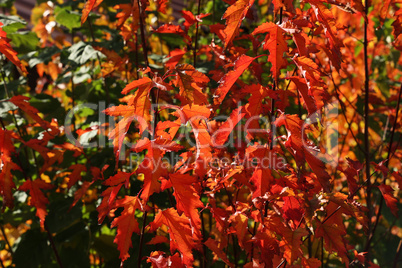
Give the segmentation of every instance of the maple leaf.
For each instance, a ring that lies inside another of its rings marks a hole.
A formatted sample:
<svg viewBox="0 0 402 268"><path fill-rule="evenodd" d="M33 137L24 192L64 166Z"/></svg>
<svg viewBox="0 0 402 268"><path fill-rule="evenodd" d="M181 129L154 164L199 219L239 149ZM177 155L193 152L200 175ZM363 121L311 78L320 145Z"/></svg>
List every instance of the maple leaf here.
<svg viewBox="0 0 402 268"><path fill-rule="evenodd" d="M134 94L129 96L127 102L128 105L113 106L103 111L105 114L113 116L123 116L123 118L109 134L109 139L112 139L115 150L116 158L120 159L121 148L123 144L123 141L132 121L135 119L140 122L140 132L142 133L148 126L150 119L150 113L151 103L149 99L149 93L152 87L153 83L151 79L145 77L130 83L122 90L122 94L126 94L137 87L139 89Z"/></svg>
<svg viewBox="0 0 402 268"><path fill-rule="evenodd" d="M237 238L238 238L239 245L243 248L245 243L248 239L249 238L248 225L248 217L242 213L236 212L236 213L231 216L230 216L229 220L234 226Z"/></svg>
<svg viewBox="0 0 402 268"><path fill-rule="evenodd" d="M170 69L174 68L179 62L182 58L186 52L185 50L179 49L174 49L169 52L169 59L165 62L165 66L169 68Z"/></svg>
<svg viewBox="0 0 402 268"><path fill-rule="evenodd" d="M52 136L56 136L59 132L58 128L54 125L49 122L44 120L38 115L39 111L34 107L29 104L28 100L30 100L30 98L25 96L17 95L9 99L10 102L17 106L36 122L45 130L51 134Z"/></svg>
<svg viewBox="0 0 402 268"><path fill-rule="evenodd" d="M17 56L17 52L13 49L9 43L8 39L6 37L6 33L2 28L3 24L4 23L0 22L0 52L5 55L7 59L8 59L15 65L23 72L27 74L28 73L25 67L21 62Z"/></svg>
<svg viewBox="0 0 402 268"><path fill-rule="evenodd" d="M166 190L165 189L173 186L174 190L173 196L174 195L177 203L176 207L179 213L183 211L185 215L191 219L191 223L198 235L201 235L200 231L201 227L201 221L199 213L197 208L203 208L204 206L200 199L200 198L194 187L191 185L197 182L197 178L188 174L173 173L169 175L169 181L166 181L166 183L162 184L162 190Z"/></svg>
<svg viewBox="0 0 402 268"><path fill-rule="evenodd" d="M132 149L133 151L138 152L142 151L146 149L148 150L143 161L139 165L136 171L137 174L144 174L144 184L141 196L143 200L147 201L152 194L156 192L160 192L161 186L158 180L161 178L167 177L168 173L167 172L166 166L163 162L162 157L166 151L178 151L183 147L174 142L159 138L151 141L147 137L137 142Z"/></svg>
<svg viewBox="0 0 402 268"><path fill-rule="evenodd" d="M114 241L118 246L120 253L120 258L123 262L130 256L128 253L129 248L132 247L132 236L133 232L140 233L137 220L135 218L135 210L145 211L138 197L129 196L125 196L123 199L116 201L116 207L123 207L124 209L119 217L116 217L111 224L111 227L117 227L117 233Z"/></svg>
<svg viewBox="0 0 402 268"><path fill-rule="evenodd" d="M104 0L87 0L82 11L81 24L81 25L84 24L88 17L90 12L95 8L100 5L103 1Z"/></svg>
<svg viewBox="0 0 402 268"><path fill-rule="evenodd" d="M74 185L75 185L78 180L81 180L81 172L86 172L86 166L82 164L77 164L70 166L70 168L68 168L73 170L71 174L69 176L68 189L69 189Z"/></svg>
<svg viewBox="0 0 402 268"><path fill-rule="evenodd" d="M180 88L180 94L188 101L190 106L194 103L198 105L207 104L208 100L202 91L202 87L209 82L209 78L201 72L197 71L194 67L189 64L183 64L176 66L175 70L177 74L174 82L176 86Z"/></svg>
<svg viewBox="0 0 402 268"><path fill-rule="evenodd" d="M79 189L74 192L74 200L70 207L70 209L76 205L79 200L83 197L89 188L92 184L94 182L84 181Z"/></svg>
<svg viewBox="0 0 402 268"><path fill-rule="evenodd" d="M213 145L217 147L222 147L235 127L245 115L244 107L240 107L232 111L230 116L225 122L217 131L215 131L211 139Z"/></svg>
<svg viewBox="0 0 402 268"><path fill-rule="evenodd" d="M3 210L5 206L12 208L13 206L13 198L12 189L16 187L13 181L13 176L11 172L13 170L20 170L20 167L13 162L11 158L12 153L15 153L15 149L13 143L12 137L13 133L7 130L0 129L0 171L1 169L0 176L0 193L3 199Z"/></svg>
<svg viewBox="0 0 402 268"><path fill-rule="evenodd" d="M225 74L219 82L219 84L220 84L215 93L216 98L215 101L216 104L221 103L231 88L240 76L248 67L255 58L250 57L246 55L241 55L236 61L234 64L234 69Z"/></svg>
<svg viewBox="0 0 402 268"><path fill-rule="evenodd" d="M157 3L157 11L162 13L165 14L166 14L166 12L167 4L168 0L158 0L156 1Z"/></svg>
<svg viewBox="0 0 402 268"><path fill-rule="evenodd" d="M343 43L340 41L336 35L337 30L335 26L336 23L331 11L324 5L324 3L318 0L306 0L306 2L310 4L318 21L322 24L325 30L325 36L328 37L330 50L332 51L333 56L337 58L337 61L341 61L340 47L343 47Z"/></svg>
<svg viewBox="0 0 402 268"><path fill-rule="evenodd" d="M316 237L324 237L324 242L326 246L325 248L330 252L336 251L338 255L342 258L345 263L348 263L349 261L345 244L342 237L346 235L345 229L343 225L341 226L330 221L327 221L323 223L318 223L316 231Z"/></svg>
<svg viewBox="0 0 402 268"><path fill-rule="evenodd" d="M107 180L103 182L104 185L111 186L116 186L120 184L124 184L125 188L127 189L129 188L130 178L132 175L132 173L122 172L123 171L118 171L117 174L114 175L108 178Z"/></svg>
<svg viewBox="0 0 402 268"><path fill-rule="evenodd" d="M203 243L218 257L223 261L230 267L234 267L235 266L231 263L222 249L218 247L217 242L213 239L212 238L208 238L208 240Z"/></svg>
<svg viewBox="0 0 402 268"><path fill-rule="evenodd" d="M321 267L321 261L315 258L311 258L307 259L306 258L302 258L302 266L306 268L317 268Z"/></svg>
<svg viewBox="0 0 402 268"><path fill-rule="evenodd" d="M39 217L41 227L44 228L44 224L46 215L48 214L47 211L46 206L49 202L47 198L45 196L42 191L42 189L47 190L52 189L54 186L40 179L33 180L35 181L29 180L25 181L19 188L18 190L22 191L29 192L31 198L29 202L29 205L35 207L36 209L36 216Z"/></svg>
<svg viewBox="0 0 402 268"><path fill-rule="evenodd" d="M286 67L287 63L286 59L284 57L284 53L287 53L288 47L283 35L285 32L281 27L271 22L266 22L253 31L253 35L264 33L268 33L264 40L265 42L263 46L264 49L269 50L270 53L268 57L268 61L272 63L271 71L276 82L278 82L278 78L280 74L280 69Z"/></svg>
<svg viewBox="0 0 402 268"><path fill-rule="evenodd" d="M190 227L188 219L185 215L180 216L174 208L170 208L160 212L156 215L155 219L151 224L151 230L155 230L162 225L167 226L170 237L170 248L171 252L178 249L182 255L183 260L183 264L191 267L194 260L192 253L192 249L197 245L193 238L192 231Z"/></svg>
<svg viewBox="0 0 402 268"><path fill-rule="evenodd" d="M390 209L392 213L395 217L398 217L398 208L397 203L398 205L398 201L392 194L392 193L394 190L388 185L380 184L378 187L380 190L384 199L386 204Z"/></svg>
<svg viewBox="0 0 402 268"><path fill-rule="evenodd" d="M299 166L305 161L307 162L317 177L325 192L330 192L330 182L331 178L325 169L325 165L323 161L313 155L310 151L311 150L305 142L302 137L302 129L303 121L296 115L287 115L283 114L278 118L276 119L275 123L278 128L284 124L288 132L288 137L285 143L287 147L292 149L291 152L294 156Z"/></svg>
<svg viewBox="0 0 402 268"><path fill-rule="evenodd" d="M275 166L278 160L274 151L269 149L267 145L262 148L258 148L257 146L252 146L247 148L246 152L250 159L255 157L258 161L258 162L253 172L253 174L250 180L254 184L256 188L253 193L253 198L264 196L265 194L271 186L274 181L274 177L272 176L271 169L276 168Z"/></svg>
<svg viewBox="0 0 402 268"><path fill-rule="evenodd" d="M157 268L166 268L171 267L183 268L187 267L183 264L181 259L179 253L177 253L172 256L166 256L166 253L161 251L153 251L155 252L151 252L151 253L147 260L148 263L152 263L152 267Z"/></svg>
<svg viewBox="0 0 402 268"><path fill-rule="evenodd" d="M309 115L310 115L317 111L317 107L314 101L314 98L310 95L308 91L308 87L306 83L303 78L294 76L289 78L287 78L296 84L297 89L302 97L306 106Z"/></svg>
<svg viewBox="0 0 402 268"><path fill-rule="evenodd" d="M302 256L302 252L301 248L302 242L301 238L304 236L308 235L308 233L306 229L300 227L294 231L290 230L284 233L283 234L282 240L279 245L284 248L284 256L288 263L291 264L295 261L300 257Z"/></svg>
<svg viewBox="0 0 402 268"><path fill-rule="evenodd" d="M187 43L189 44L191 43L191 39L187 33L178 25L174 25L169 23L170 24L165 24L161 26L157 29L154 31L157 33L172 34L176 34L182 36Z"/></svg>
<svg viewBox="0 0 402 268"><path fill-rule="evenodd" d="M224 30L225 38L224 42L225 46L225 48L230 44L231 44L233 40L238 33L242 22L254 2L254 0L237 0L236 3L228 7L222 18L227 20L226 22L226 26Z"/></svg>

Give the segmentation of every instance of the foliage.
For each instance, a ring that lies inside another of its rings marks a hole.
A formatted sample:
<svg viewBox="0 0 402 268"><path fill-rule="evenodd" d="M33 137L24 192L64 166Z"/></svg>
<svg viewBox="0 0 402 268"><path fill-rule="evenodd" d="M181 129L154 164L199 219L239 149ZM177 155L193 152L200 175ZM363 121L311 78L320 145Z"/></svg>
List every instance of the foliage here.
<svg viewBox="0 0 402 268"><path fill-rule="evenodd" d="M400 125L402 14L399 1L321 0L287 1L241 0L183 1L183 11L167 0L107 1L37 1L29 23L16 16L12 0L0 1L4 15L0 16L1 87L0 114L0 198L2 202L0 256L2 267L109 267L137 265L147 267L273 267L396 266L401 262L402 221L398 216L402 183L402 158Z"/></svg>

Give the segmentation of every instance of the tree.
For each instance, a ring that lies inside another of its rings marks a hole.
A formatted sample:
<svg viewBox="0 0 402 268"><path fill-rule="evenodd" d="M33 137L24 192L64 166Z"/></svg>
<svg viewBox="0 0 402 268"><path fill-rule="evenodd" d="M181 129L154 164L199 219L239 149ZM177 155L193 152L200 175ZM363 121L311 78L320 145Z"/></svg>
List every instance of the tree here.
<svg viewBox="0 0 402 268"><path fill-rule="evenodd" d="M402 159L400 146L401 56L401 14L398 1L293 1L237 0L185 2L181 11L173 1L89 1L39 2L32 11L31 25L14 14L13 0L0 3L5 14L0 16L1 83L4 90L0 104L0 198L2 202L0 258L2 267L114 267L118 265L145 267L284 267L288 265L308 267L334 266L397 267L400 260L402 224L399 217Z"/></svg>

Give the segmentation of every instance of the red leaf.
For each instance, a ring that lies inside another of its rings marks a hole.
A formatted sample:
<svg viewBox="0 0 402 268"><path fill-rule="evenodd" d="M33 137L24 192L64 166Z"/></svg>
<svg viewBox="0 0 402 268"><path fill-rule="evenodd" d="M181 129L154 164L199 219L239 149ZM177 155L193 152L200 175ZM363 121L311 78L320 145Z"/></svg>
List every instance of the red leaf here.
<svg viewBox="0 0 402 268"><path fill-rule="evenodd" d="M39 111L28 103L29 97L22 96L20 95L16 95L18 96L13 96L9 101L13 103L13 104L17 106L36 122L45 130L51 133L52 137L58 134L59 132L58 128L47 121L43 120L39 115Z"/></svg>
<svg viewBox="0 0 402 268"><path fill-rule="evenodd" d="M324 224L319 223L316 232L316 237L324 237L325 248L330 252L336 252L342 259L345 263L349 263L348 255L343 237L346 235L346 231L343 225L341 226L330 221L326 221Z"/></svg>
<svg viewBox="0 0 402 268"><path fill-rule="evenodd" d="M68 168L73 170L71 174L69 176L68 189L69 189L74 185L75 185L78 180L81 180L81 172L86 172L86 166L82 164L75 164L77 165L73 165Z"/></svg>
<svg viewBox="0 0 402 268"><path fill-rule="evenodd" d="M271 169L277 168L274 166L277 161L276 155L274 151L269 149L268 146L260 147L252 146L247 148L248 159L256 158L258 162L253 172L253 174L250 180L254 184L256 188L253 193L253 198L264 196L268 191L270 189L271 185L274 181L274 177L272 176Z"/></svg>
<svg viewBox="0 0 402 268"><path fill-rule="evenodd" d="M152 87L153 83L149 78L141 78L143 79L136 80L127 85L122 91L123 95L138 87L138 90L134 94L129 96L127 102L128 105L120 105L111 107L103 111L108 115L115 116L122 116L124 117L109 134L109 139L112 139L117 159L120 159L121 150L125 136L133 120L136 119L139 123L139 128L141 133L147 128L151 118L150 113L151 103L149 97L149 93Z"/></svg>
<svg viewBox="0 0 402 268"><path fill-rule="evenodd" d="M215 254L224 262L230 267L234 267L235 266L231 263L222 249L218 247L217 243L214 239L210 238L204 243L214 254Z"/></svg>
<svg viewBox="0 0 402 268"><path fill-rule="evenodd" d="M203 208L204 206L200 199L200 197L196 191L192 184L197 182L197 178L193 176L186 174L182 174L176 173L169 175L169 179L174 189L174 195L177 203L176 207L179 213L184 212L185 215L190 218L192 227L196 230L194 231L200 235L201 235L200 231L201 227L201 221L199 213L197 208ZM162 190L166 189L166 187L162 187Z"/></svg>
<svg viewBox="0 0 402 268"><path fill-rule="evenodd" d="M146 138L141 140L132 148L135 152L139 152L147 149L148 151L143 161L139 165L136 171L137 174L144 174L144 184L141 196L143 200L147 201L152 194L156 192L160 192L161 186L158 179L162 178L167 177L168 173L166 168L166 164L163 163L162 158L166 151L176 151L182 148L181 146L174 142L169 141L161 139L154 140L150 141L150 140Z"/></svg>
<svg viewBox="0 0 402 268"><path fill-rule="evenodd" d="M113 242L116 243L120 252L120 259L123 261L127 259L130 255L128 253L129 248L132 247L132 236L133 232L140 233L140 230L138 226L138 223L135 218L135 213L136 209L143 211L142 205L137 197L125 196L124 199L118 200L116 203L116 207L123 207L124 209L120 216L115 218L112 223L110 227L117 227L117 234Z"/></svg>
<svg viewBox="0 0 402 268"><path fill-rule="evenodd" d="M164 14L166 14L166 9L168 0L157 0L157 5L158 9L157 7L158 12L160 12Z"/></svg>
<svg viewBox="0 0 402 268"><path fill-rule="evenodd" d="M81 24L81 25L86 21L88 16L92 9L93 9L100 5L103 1L104 0L87 0L84 7L82 11Z"/></svg>
<svg viewBox="0 0 402 268"><path fill-rule="evenodd" d="M11 172L13 170L20 170L20 167L13 162L11 158L12 153L15 153L15 149L13 143L12 136L12 132L0 128L0 167L1 171L0 176L0 193L3 199L3 210L5 206L12 208L13 206L13 196L12 189L16 187L13 181L13 176Z"/></svg>
<svg viewBox="0 0 402 268"><path fill-rule="evenodd" d="M75 206L78 201L84 196L86 192L92 184L94 182L84 181L80 188L74 192L74 200L70 207L70 209Z"/></svg>
<svg viewBox="0 0 402 268"><path fill-rule="evenodd" d="M291 152L295 157L299 166L305 161L307 162L317 177L321 185L326 192L330 192L330 182L331 178L327 172L323 161L313 155L310 151L313 148L308 148L306 144L302 138L302 129L303 121L299 119L298 115L287 115L283 114L274 122L278 128L284 124L288 132L288 138L285 144L288 148L291 148Z"/></svg>
<svg viewBox="0 0 402 268"><path fill-rule="evenodd" d="M267 60L272 63L271 71L277 83L280 72L280 69L286 67L287 62L283 54L288 51L288 47L283 35L285 33L283 29L277 25L271 22L266 22L253 31L253 35L264 33L268 33L265 38L265 42L263 48L269 50L270 54Z"/></svg>
<svg viewBox="0 0 402 268"><path fill-rule="evenodd" d="M5 55L7 59L8 59L22 71L27 74L28 73L24 65L22 65L22 64L17 56L17 52L14 50L13 49L9 43L6 37L6 31L5 33L2 29L3 24L4 23L0 22L0 52Z"/></svg>
<svg viewBox="0 0 402 268"><path fill-rule="evenodd" d="M174 250L178 249L182 255L183 260L183 264L188 266L192 266L194 259L192 254L192 250L196 244L193 238L192 230L191 229L187 217L183 215L179 216L177 212L174 208L170 208L160 212L156 215L155 219L151 224L151 229L154 230L163 225L167 226L170 237L170 249L172 253Z"/></svg>
<svg viewBox="0 0 402 268"><path fill-rule="evenodd" d="M394 190L388 185L387 185L382 184L378 186L382 194L386 204L388 206L395 217L398 217L398 208L397 203L398 205L398 201L392 194L392 193Z"/></svg>
<svg viewBox="0 0 402 268"><path fill-rule="evenodd" d="M230 116L222 126L220 126L218 130L214 132L213 136L212 137L212 142L213 146L223 146L235 127L245 115L244 109L243 107L239 107L232 112Z"/></svg>
<svg viewBox="0 0 402 268"><path fill-rule="evenodd" d="M165 61L165 66L169 68L170 69L174 68L179 62L182 58L186 52L185 50L179 49L174 49L169 52L169 59L166 63Z"/></svg>
<svg viewBox="0 0 402 268"><path fill-rule="evenodd" d="M292 265L294 261L295 261L300 257L302 257L302 252L301 248L302 242L302 237L308 235L308 233L306 229L302 228L299 228L294 231L289 230L289 231L284 233L281 241L280 244L281 247L284 247L284 256L289 264Z"/></svg>
<svg viewBox="0 0 402 268"><path fill-rule="evenodd" d="M225 43L225 48L230 44L231 44L236 35L237 35L242 22L254 2L254 0L238 0L236 3L228 7L222 18L227 20L226 23L226 27L224 30L225 36L224 45Z"/></svg>
<svg viewBox="0 0 402 268"><path fill-rule="evenodd" d="M291 77L287 79L289 79L296 84L297 89L302 97L306 106L307 110L309 115L313 114L317 109L314 99L310 94L309 96L308 87L306 83L303 78L299 77Z"/></svg>
<svg viewBox="0 0 402 268"><path fill-rule="evenodd" d="M225 75L219 82L219 84L220 84L215 93L216 97L215 102L217 104L222 102L228 92L240 76L248 67L255 58L250 57L245 55L241 55L236 61L234 65L234 69L226 74Z"/></svg>
<svg viewBox="0 0 402 268"><path fill-rule="evenodd" d="M188 102L189 105L195 104L200 105L209 103L206 97L202 91L202 87L203 87L209 82L209 78L201 72L195 70L195 68L189 64L180 64L175 69L177 74L174 82L176 86L180 88L180 95L184 97Z"/></svg>
<svg viewBox="0 0 402 268"><path fill-rule="evenodd" d="M108 178L107 180L103 182L104 185L111 186L116 186L120 184L124 184L125 188L127 189L129 188L130 178L132 174L132 173L123 172L119 170L117 174L113 176Z"/></svg>
<svg viewBox="0 0 402 268"><path fill-rule="evenodd" d="M37 179L33 181L29 180L25 181L19 188L20 191L25 191L25 192L29 191L31 199L30 200L29 205L34 207L37 209L36 214L39 218L41 227L44 228L44 224L46 215L48 214L47 211L46 206L49 202L47 198L45 196L42 191L42 189L48 190L53 188L54 186L45 182L41 179Z"/></svg>
<svg viewBox="0 0 402 268"><path fill-rule="evenodd" d="M155 268L166 268L170 267L179 268L184 268L187 267L183 264L181 259L178 253L177 253L172 256L166 256L166 253L161 251L155 251L150 254L150 255L147 260L148 263L152 263L152 267Z"/></svg>

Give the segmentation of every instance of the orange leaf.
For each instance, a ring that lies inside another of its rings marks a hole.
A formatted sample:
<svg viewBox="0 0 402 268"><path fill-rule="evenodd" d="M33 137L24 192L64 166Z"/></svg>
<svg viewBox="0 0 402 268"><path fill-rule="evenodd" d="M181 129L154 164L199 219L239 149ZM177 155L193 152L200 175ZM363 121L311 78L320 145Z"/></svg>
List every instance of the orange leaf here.
<svg viewBox="0 0 402 268"><path fill-rule="evenodd" d="M200 199L200 197L196 191L192 184L197 182L197 177L186 174L175 173L169 175L169 181L174 189L174 194L177 204L177 208L178 212L184 212L185 215L190 218L192 226L199 235L201 235L200 231L201 227L201 221L199 213L197 208L203 208L204 206ZM162 190L166 189L168 187L162 187Z"/></svg>
<svg viewBox="0 0 402 268"><path fill-rule="evenodd" d="M289 230L288 232L283 233L282 241L280 242L280 246L285 248L284 249L284 256L289 264L292 265L294 261L295 261L300 257L302 257L302 252L301 248L302 242L302 237L308 235L308 233L306 229L302 228L299 228L294 231Z"/></svg>
<svg viewBox="0 0 402 268"><path fill-rule="evenodd" d="M13 170L20 170L20 167L13 162L12 163L11 154L15 152L15 150L12 139L12 132L6 130L0 129L0 161L1 159L0 166L1 170L0 177L0 193L3 199L3 210L5 206L12 208L13 206L13 196L12 189L16 187L13 181L13 176L11 172Z"/></svg>
<svg viewBox="0 0 402 268"><path fill-rule="evenodd" d="M271 169L276 168L275 166L278 160L274 151L270 150L267 146L262 147L264 148L252 146L247 148L247 154L251 157L249 159L254 158L258 159L258 163L254 170L253 174L250 180L256 188L253 193L253 198L264 196L270 188L275 179L272 175Z"/></svg>
<svg viewBox="0 0 402 268"><path fill-rule="evenodd" d="M13 104L17 106L36 122L45 130L49 132L49 130L53 137L59 133L57 126L53 125L50 123L44 120L38 115L39 111L34 107L30 105L28 101L31 98L25 96L17 95L18 96L13 96L9 101L13 103Z"/></svg>
<svg viewBox="0 0 402 268"><path fill-rule="evenodd" d="M275 122L276 126L279 127L283 125L285 126L288 132L288 138L285 144L288 148L291 148L290 152L294 155L298 165L300 165L306 161L316 175L318 179L324 190L324 191L329 192L330 190L330 182L331 178L325 169L325 165L323 161L316 157L310 152L311 148L309 148L306 142L302 138L302 129L303 121L296 115L288 115L282 114Z"/></svg>
<svg viewBox="0 0 402 268"><path fill-rule="evenodd" d="M119 217L117 217L112 221L111 227L117 227L117 234L113 242L116 243L120 252L120 259L123 261L127 259L130 255L128 253L129 248L132 247L132 236L133 232L140 233L140 230L138 226L138 223L135 218L135 213L136 209L143 211L142 203L141 205L138 197L129 196L125 196L124 198L116 202L116 207L123 207L124 209Z"/></svg>
<svg viewBox="0 0 402 268"><path fill-rule="evenodd" d="M184 264L190 267L192 266L194 259L192 254L192 250L196 244L193 238L192 230L191 230L188 219L185 215L179 216L177 212L174 208L170 208L159 212L151 224L151 229L154 230L163 225L167 226L170 237L170 248L171 252L178 249L182 255L183 260L183 264Z"/></svg>
<svg viewBox="0 0 402 268"><path fill-rule="evenodd" d="M182 64L177 66L175 70L177 71L176 79L174 82L176 86L180 88L180 95L184 97L188 101L189 105L195 104L200 105L209 103L206 97L202 91L202 87L203 87L209 82L209 78L201 72L195 70L195 68L189 64Z"/></svg>
<svg viewBox="0 0 402 268"><path fill-rule="evenodd" d="M6 35L6 31L5 33L2 29L3 24L4 23L0 22L0 52L5 55L8 59L22 71L27 74L28 73L24 65L22 65L22 64L17 56L17 52L13 49L7 40Z"/></svg>
<svg viewBox="0 0 402 268"><path fill-rule="evenodd" d="M284 53L288 51L288 47L283 35L285 33L283 29L279 26L271 22L266 22L253 31L253 35L264 33L268 33L265 38L265 42L263 48L270 51L269 55L268 60L272 64L271 71L274 77L277 83L280 73L280 69L286 67L287 63L286 59L284 57Z"/></svg>
<svg viewBox="0 0 402 268"><path fill-rule="evenodd" d="M83 11L82 9L81 25L86 21L88 17L91 10L95 8L101 4L103 0L87 0L85 4Z"/></svg>
<svg viewBox="0 0 402 268"><path fill-rule="evenodd" d="M233 40L238 33L242 22L254 2L254 0L238 0L236 3L228 7L222 18L227 20L226 24L226 28L224 29L225 37L224 44L225 42L225 48L230 44L231 44Z"/></svg>
<svg viewBox="0 0 402 268"><path fill-rule="evenodd" d="M141 140L132 148L135 152L139 152L148 149L147 153L142 161L136 171L137 174L144 174L144 183L143 190L141 194L141 198L146 201L147 201L152 194L156 192L160 192L161 186L158 179L162 178L167 177L168 173L167 172L166 165L162 159L163 156L166 151L176 151L182 148L181 146L176 143L161 139L153 140L151 141L147 138Z"/></svg>
<svg viewBox="0 0 402 268"><path fill-rule="evenodd" d="M149 93L152 87L153 83L148 77L133 81L123 89L122 93L126 94L130 91L138 87L138 89L133 95L129 95L127 102L128 105L121 105L108 108L104 111L107 115L116 116L122 116L124 117L109 134L109 139L112 139L117 159L120 159L121 150L125 136L133 120L136 119L139 123L140 134L147 128L151 118L150 113L151 103L149 97Z"/></svg>
<svg viewBox="0 0 402 268"><path fill-rule="evenodd" d="M387 185L382 184L378 186L382 194L386 204L388 206L395 217L398 217L398 208L397 203L398 205L398 201L392 194L392 193L394 190L388 185Z"/></svg>
<svg viewBox="0 0 402 268"><path fill-rule="evenodd" d="M323 237L326 247L325 247L329 252L333 252L333 251L337 252L338 256L342 258L345 263L349 263L348 255L345 244L342 238L346 235L346 231L343 225L341 226L332 222L327 221L323 224L319 223L316 232L316 237Z"/></svg>
<svg viewBox="0 0 402 268"><path fill-rule="evenodd" d="M222 126L220 126L218 130L213 134L212 138L212 142L213 146L223 146L231 133L235 127L245 115L244 109L243 107L239 107L232 112L230 116Z"/></svg>
<svg viewBox="0 0 402 268"><path fill-rule="evenodd" d="M223 251L223 250L218 247L217 243L214 239L210 238L204 243L213 253L214 253L223 261L230 267L234 267L234 266L229 260L226 255Z"/></svg>
<svg viewBox="0 0 402 268"><path fill-rule="evenodd" d="M25 192L29 191L31 197L29 205L34 207L37 209L36 214L39 218L41 227L44 228L44 224L46 215L48 214L46 206L49 202L45 195L43 193L41 189L43 189L48 190L53 188L54 186L45 182L44 181L40 179L33 180L35 181L29 180L25 181L19 188L20 191L25 191Z"/></svg>
<svg viewBox="0 0 402 268"><path fill-rule="evenodd" d="M243 54L236 61L234 65L234 69L223 76L219 83L220 84L215 93L216 97L215 102L217 104L222 103L223 100L228 92L235 83L237 80L241 75L248 67L255 58L250 57Z"/></svg>

